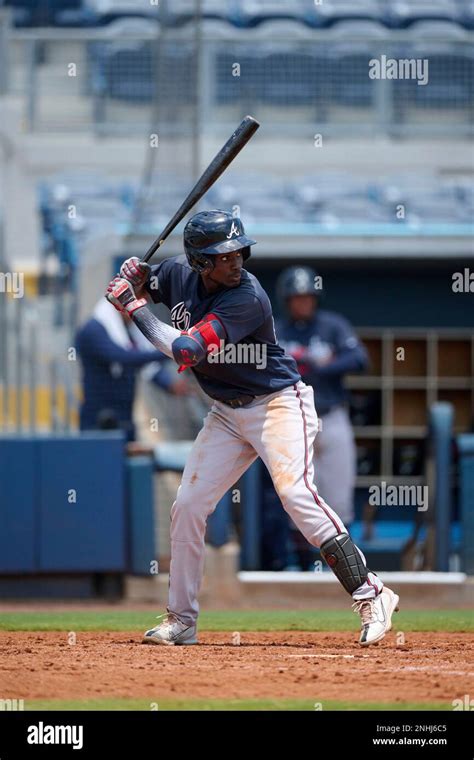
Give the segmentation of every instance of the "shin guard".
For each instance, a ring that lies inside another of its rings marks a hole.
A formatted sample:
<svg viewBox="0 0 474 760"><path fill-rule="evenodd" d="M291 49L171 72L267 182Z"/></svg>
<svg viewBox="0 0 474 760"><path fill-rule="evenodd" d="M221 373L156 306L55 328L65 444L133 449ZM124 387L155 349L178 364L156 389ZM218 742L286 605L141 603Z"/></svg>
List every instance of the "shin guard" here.
<svg viewBox="0 0 474 760"><path fill-rule="evenodd" d="M321 554L346 591L351 594L367 580L368 575L368 571L357 548L350 537L347 533L342 533L327 541L320 548Z"/></svg>

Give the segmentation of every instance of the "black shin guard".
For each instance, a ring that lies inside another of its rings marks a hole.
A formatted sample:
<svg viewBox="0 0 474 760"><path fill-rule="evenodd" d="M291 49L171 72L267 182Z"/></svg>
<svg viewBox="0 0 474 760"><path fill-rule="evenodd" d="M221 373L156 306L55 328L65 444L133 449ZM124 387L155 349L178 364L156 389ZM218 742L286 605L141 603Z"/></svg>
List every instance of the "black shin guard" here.
<svg viewBox="0 0 474 760"><path fill-rule="evenodd" d="M320 548L321 554L346 591L351 594L365 582L368 576L368 571L359 552L347 532L334 537L323 544Z"/></svg>

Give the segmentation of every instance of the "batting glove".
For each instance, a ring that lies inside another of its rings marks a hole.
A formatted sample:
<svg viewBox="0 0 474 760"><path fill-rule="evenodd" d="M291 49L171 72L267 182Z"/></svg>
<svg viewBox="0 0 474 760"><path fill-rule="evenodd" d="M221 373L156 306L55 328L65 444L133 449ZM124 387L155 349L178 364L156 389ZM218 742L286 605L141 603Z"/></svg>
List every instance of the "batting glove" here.
<svg viewBox="0 0 474 760"><path fill-rule="evenodd" d="M128 281L120 277L116 276L109 284L105 295L108 301L120 312L127 312L130 316L138 309L146 306L147 302L145 298L137 299L133 289Z"/></svg>
<svg viewBox="0 0 474 760"><path fill-rule="evenodd" d="M122 265L120 269L120 277L128 281L133 287L140 287L144 285L148 279L151 271L151 267L147 263L141 262L138 257L130 257Z"/></svg>

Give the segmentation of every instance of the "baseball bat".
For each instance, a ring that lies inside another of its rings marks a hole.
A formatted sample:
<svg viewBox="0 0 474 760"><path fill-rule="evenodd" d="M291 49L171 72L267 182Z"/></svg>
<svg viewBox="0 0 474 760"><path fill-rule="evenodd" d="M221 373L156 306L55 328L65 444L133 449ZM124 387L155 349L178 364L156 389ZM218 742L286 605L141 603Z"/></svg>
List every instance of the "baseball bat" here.
<svg viewBox="0 0 474 760"><path fill-rule="evenodd" d="M150 259L188 212L200 199L221 175L238 154L260 126L259 122L251 116L247 115L243 120L214 158L196 183L182 204L169 222L144 255L141 261L146 262Z"/></svg>

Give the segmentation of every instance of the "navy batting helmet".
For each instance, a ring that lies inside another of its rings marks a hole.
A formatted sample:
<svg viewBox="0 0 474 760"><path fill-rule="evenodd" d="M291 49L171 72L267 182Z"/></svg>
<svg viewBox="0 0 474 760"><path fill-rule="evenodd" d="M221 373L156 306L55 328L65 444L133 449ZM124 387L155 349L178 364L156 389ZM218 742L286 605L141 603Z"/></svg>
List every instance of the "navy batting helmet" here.
<svg viewBox="0 0 474 760"><path fill-rule="evenodd" d="M210 266L214 268L213 255L242 250L244 262L251 256L250 247L257 242L246 236L243 225L239 217L235 217L229 212L221 210L212 210L197 213L187 223L184 230L184 248L189 263L193 270L199 273Z"/></svg>
<svg viewBox="0 0 474 760"><path fill-rule="evenodd" d="M278 296L283 305L289 297L296 295L312 295L320 298L322 294L321 280L316 271L309 267L303 266L293 266L283 271L278 279L277 288Z"/></svg>

